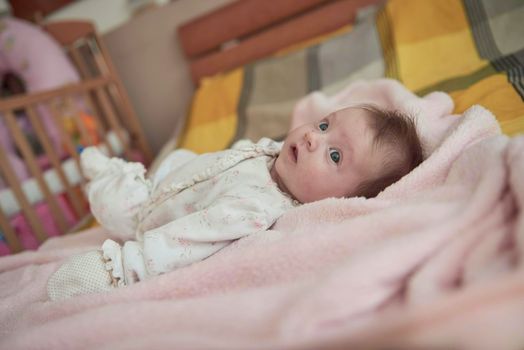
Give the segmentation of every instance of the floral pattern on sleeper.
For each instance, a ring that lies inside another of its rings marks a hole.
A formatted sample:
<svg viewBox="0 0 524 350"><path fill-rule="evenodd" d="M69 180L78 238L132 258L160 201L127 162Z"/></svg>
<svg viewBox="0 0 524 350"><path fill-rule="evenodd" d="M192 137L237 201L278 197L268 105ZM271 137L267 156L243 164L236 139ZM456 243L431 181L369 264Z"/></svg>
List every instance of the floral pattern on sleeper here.
<svg viewBox="0 0 524 350"><path fill-rule="evenodd" d="M97 188L96 195L88 196L92 206L104 208L113 212L100 215L94 214L104 227L134 227L130 232L113 232L121 238L136 239L135 243L122 245L107 239L102 248L105 258L109 261L107 266L121 285L133 283L205 259L235 240L250 234L268 229L286 211L300 204L281 191L271 177L270 170L276 157L280 151L281 144L269 139L261 139L258 143L242 140L230 150L200 155L188 155L188 151L184 150L184 166L175 167L179 151L173 152L156 173L167 174L161 178L145 179L138 169L133 181L129 181L129 174L114 168L110 171L102 171L103 176L95 177L88 188ZM138 190L143 194L144 185L148 187L148 194L137 204L136 195L130 201L125 198ZM83 160L82 165L89 167L89 159ZM126 222L118 224L119 219Z"/></svg>

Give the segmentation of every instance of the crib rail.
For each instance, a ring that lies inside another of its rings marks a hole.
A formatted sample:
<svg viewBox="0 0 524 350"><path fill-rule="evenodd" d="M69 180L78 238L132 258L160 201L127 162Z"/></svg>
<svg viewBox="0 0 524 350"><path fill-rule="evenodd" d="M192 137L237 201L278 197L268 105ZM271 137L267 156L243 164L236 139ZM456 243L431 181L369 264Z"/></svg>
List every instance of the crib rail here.
<svg viewBox="0 0 524 350"><path fill-rule="evenodd" d="M3 198L13 198L39 243L50 237L35 204L35 199L46 206L60 234L65 233L90 211L81 188L85 181L79 161L79 154L82 148L95 144L106 149L108 154L132 159L138 150L146 164L151 161L152 154L121 83L100 39L90 24L86 22L49 24L45 28L59 40L75 66L82 81L50 90L11 97L0 101L0 120L12 141L13 149L6 149L4 143L0 143L0 178L5 183L0 189L0 228L11 252L23 251L23 246L10 221L14 209L8 206ZM13 157L22 162L27 170L31 180L22 181L14 166ZM65 209L63 202L58 199L60 194L71 206ZM65 213L68 209L77 220L72 222ZM32 131L33 143L28 139L27 128Z"/></svg>
<svg viewBox="0 0 524 350"><path fill-rule="evenodd" d="M64 156L74 159L78 174L82 174L79 162L79 153L64 125L64 118L68 118L79 129L84 147L94 145L95 141L82 121L79 112L65 116L59 110L58 105L68 101L73 105L72 100L80 97L93 112L88 114L93 116L96 124L96 133L102 144L106 145L110 155L119 153L107 138L109 130L113 130L122 148L123 157L131 158L131 141L134 135L128 135L127 129L124 125L125 121L115 107L116 103L106 91L116 83L111 77L101 77L83 81L79 83L48 91L7 99L0 102L0 118L9 131L19 154L31 175L35 179L53 218L61 232L67 232L72 224L66 222L57 198L57 194L52 192L44 177L44 172L40 167L35 153L16 119L15 112L26 116L42 147L45 155L52 165L52 169L56 172L76 217L80 218L88 213L87 204L80 191L68 179L62 168L61 162ZM33 205L28 199L22 188L22 184L13 169L6 150L0 145L0 167L2 175L13 194L38 241L42 242L48 238ZM63 150L57 150L36 110L45 106L52 116L52 120L63 142ZM10 226L6 215L2 212L0 216L0 226L12 251L21 251L21 246ZM94 104L99 105L99 109L95 109Z"/></svg>

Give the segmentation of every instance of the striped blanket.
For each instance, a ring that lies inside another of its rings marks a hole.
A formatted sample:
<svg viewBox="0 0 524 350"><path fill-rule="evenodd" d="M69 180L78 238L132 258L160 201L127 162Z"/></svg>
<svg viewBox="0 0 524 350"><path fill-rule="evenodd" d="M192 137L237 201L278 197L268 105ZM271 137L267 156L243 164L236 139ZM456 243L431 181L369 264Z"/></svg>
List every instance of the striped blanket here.
<svg viewBox="0 0 524 350"><path fill-rule="evenodd" d="M203 80L195 95L190 115L178 146L200 152L214 151L228 147L232 142L242 138L258 139L263 136L280 139L288 132L291 113L296 102L306 94L319 90L330 96L356 80L386 77L397 79L420 97L435 90L450 93L455 103L455 113L461 113L474 104L481 104L493 112L505 133L511 136L524 131L524 27L521 22L524 17L524 2L517 0L391 0L383 6L363 9L351 30L293 52L259 61L241 68Z"/></svg>

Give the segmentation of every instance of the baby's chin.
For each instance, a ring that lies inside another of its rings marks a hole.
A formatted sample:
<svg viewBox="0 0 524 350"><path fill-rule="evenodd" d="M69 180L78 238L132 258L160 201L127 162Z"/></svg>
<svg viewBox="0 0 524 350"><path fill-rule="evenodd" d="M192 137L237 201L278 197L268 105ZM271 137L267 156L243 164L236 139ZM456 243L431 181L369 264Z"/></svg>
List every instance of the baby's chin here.
<svg viewBox="0 0 524 350"><path fill-rule="evenodd" d="M293 197L303 204L315 202L326 199L331 198L347 198L354 197L355 190L349 193L343 192L345 193L336 193L330 194L320 193L316 194L310 190L308 191L301 192L296 195L292 194Z"/></svg>
<svg viewBox="0 0 524 350"><path fill-rule="evenodd" d="M317 195L313 195L310 193L299 193L298 195L292 194L291 194L295 199L304 204L319 201L324 199L329 198L329 196Z"/></svg>

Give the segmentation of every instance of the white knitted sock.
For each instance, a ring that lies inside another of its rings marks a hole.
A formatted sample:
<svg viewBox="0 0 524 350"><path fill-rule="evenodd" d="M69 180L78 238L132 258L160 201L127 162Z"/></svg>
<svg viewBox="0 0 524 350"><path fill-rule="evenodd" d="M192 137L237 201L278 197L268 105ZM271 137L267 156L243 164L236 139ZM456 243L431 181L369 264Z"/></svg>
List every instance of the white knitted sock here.
<svg viewBox="0 0 524 350"><path fill-rule="evenodd" d="M106 269L103 258L102 251L91 251L85 254L74 256L59 268L50 278L47 285L48 296L53 301L66 299L76 295L101 292L113 289L111 275Z"/></svg>

